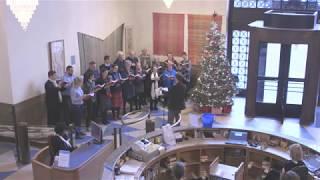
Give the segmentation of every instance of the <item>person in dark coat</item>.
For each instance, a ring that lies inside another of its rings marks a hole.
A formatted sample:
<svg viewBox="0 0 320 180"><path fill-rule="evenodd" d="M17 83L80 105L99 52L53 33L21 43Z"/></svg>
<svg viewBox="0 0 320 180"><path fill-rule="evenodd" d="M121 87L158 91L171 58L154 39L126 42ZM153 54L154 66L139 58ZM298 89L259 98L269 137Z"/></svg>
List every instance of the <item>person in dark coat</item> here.
<svg viewBox="0 0 320 180"><path fill-rule="evenodd" d="M92 74L94 75L94 81L99 78L100 74L99 76L99 71L97 70L97 66L95 61L91 61L89 64L89 68L87 70L84 74L84 83L86 83L90 77L88 76Z"/></svg>
<svg viewBox="0 0 320 180"><path fill-rule="evenodd" d="M144 81L146 76L141 67L140 63L137 63L136 67L135 80L134 82L136 94L135 102L136 110L140 110L142 105L143 105L144 95L145 94L144 89Z"/></svg>
<svg viewBox="0 0 320 180"><path fill-rule="evenodd" d="M306 166L303 160L304 155L303 150L300 144L293 144L289 146L289 152L291 159L285 163L284 168L283 168L281 176L282 176L287 172L291 170L294 171L298 168L306 168ZM306 179L307 174L306 174L302 172L296 172L300 177L302 179Z"/></svg>
<svg viewBox="0 0 320 180"><path fill-rule="evenodd" d="M273 169L271 159L268 157L266 157L262 162L262 164L263 172L261 176L261 180L279 180L280 178L280 173Z"/></svg>
<svg viewBox="0 0 320 180"><path fill-rule="evenodd" d="M55 134L56 135L52 136L50 147L51 153L50 151L51 157L51 163L52 165L55 156L59 155L59 151L61 150L70 151L70 152L74 150L76 148L74 147L73 147L69 141L67 130L67 128L64 123L59 123L54 127Z"/></svg>
<svg viewBox="0 0 320 180"><path fill-rule="evenodd" d="M97 92L97 96L98 98L100 103L99 110L101 112L102 116L102 123L104 124L108 124L107 114L110 109L111 111L112 105L111 100L112 94L111 96L110 83L112 78L111 75L107 69L103 69L100 73L100 77L96 82L97 85L104 86Z"/></svg>
<svg viewBox="0 0 320 180"><path fill-rule="evenodd" d="M123 52L121 51L119 51L118 54L117 59L113 62L115 63L113 64L118 66L118 72L121 73L125 72L125 56Z"/></svg>
<svg viewBox="0 0 320 180"><path fill-rule="evenodd" d="M86 119L86 127L89 132L89 129L91 121L92 121L96 122L97 108L97 97L95 92L99 89L96 86L94 74L92 72L88 72L88 79L83 85L83 90L85 94L91 94L90 98L84 101L86 105L87 114Z"/></svg>
<svg viewBox="0 0 320 180"><path fill-rule="evenodd" d="M56 78L56 72L54 71L49 71L48 74L48 79L46 83L45 84L45 95L47 111L48 126L54 126L57 122L61 122L62 118L61 116L62 98L61 92L63 89L61 84L62 82L57 83Z"/></svg>
<svg viewBox="0 0 320 180"><path fill-rule="evenodd" d="M100 72L101 73L104 69L108 71L112 70L111 69L110 57L111 56L107 55L105 56L104 57L104 64L103 64L99 66Z"/></svg>
<svg viewBox="0 0 320 180"><path fill-rule="evenodd" d="M174 122L179 120L179 118L181 110L185 109L185 98L186 88L184 84L183 85L184 80L183 76L179 73L177 73L176 76L176 81L174 86L169 89L168 96L168 121L171 125L172 124L176 123Z"/></svg>
<svg viewBox="0 0 320 180"><path fill-rule="evenodd" d="M135 72L136 71L136 67L139 62L139 60L134 51L130 51L128 57L125 59L131 61L131 69Z"/></svg>
<svg viewBox="0 0 320 180"><path fill-rule="evenodd" d="M123 82L122 86L123 102L123 114L126 114L126 104L129 103L130 108L130 112L134 111L133 110L133 105L136 94L135 91L134 79L135 80L133 69L132 71L131 66L131 61L127 60L125 62L125 71L121 73L121 77L124 79L127 79Z"/></svg>

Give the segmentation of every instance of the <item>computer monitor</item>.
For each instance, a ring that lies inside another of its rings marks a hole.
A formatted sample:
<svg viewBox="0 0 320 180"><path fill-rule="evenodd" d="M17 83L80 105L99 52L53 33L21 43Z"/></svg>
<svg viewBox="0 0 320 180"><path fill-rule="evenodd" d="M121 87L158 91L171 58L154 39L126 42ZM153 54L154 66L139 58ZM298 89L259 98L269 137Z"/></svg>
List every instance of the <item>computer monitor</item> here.
<svg viewBox="0 0 320 180"><path fill-rule="evenodd" d="M103 142L103 132L102 127L97 124L98 123L92 122L91 123L91 135L94 139L94 142L98 144L102 144Z"/></svg>
<svg viewBox="0 0 320 180"><path fill-rule="evenodd" d="M243 131L237 131L231 130L229 134L229 140L243 141L247 141L247 139L248 133Z"/></svg>

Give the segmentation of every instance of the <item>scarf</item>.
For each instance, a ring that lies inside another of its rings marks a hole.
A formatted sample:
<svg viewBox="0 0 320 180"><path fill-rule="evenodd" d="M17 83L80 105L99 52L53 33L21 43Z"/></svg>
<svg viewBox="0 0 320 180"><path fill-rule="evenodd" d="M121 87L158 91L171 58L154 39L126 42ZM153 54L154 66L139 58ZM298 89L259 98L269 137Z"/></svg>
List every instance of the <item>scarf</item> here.
<svg viewBox="0 0 320 180"><path fill-rule="evenodd" d="M151 98L154 100L158 98L159 96L158 80L155 79L159 78L158 73L152 73L151 76L152 83L151 88Z"/></svg>
<svg viewBox="0 0 320 180"><path fill-rule="evenodd" d="M69 141L65 139L61 136L59 134L55 134L69 147L69 148L73 148L72 147Z"/></svg>

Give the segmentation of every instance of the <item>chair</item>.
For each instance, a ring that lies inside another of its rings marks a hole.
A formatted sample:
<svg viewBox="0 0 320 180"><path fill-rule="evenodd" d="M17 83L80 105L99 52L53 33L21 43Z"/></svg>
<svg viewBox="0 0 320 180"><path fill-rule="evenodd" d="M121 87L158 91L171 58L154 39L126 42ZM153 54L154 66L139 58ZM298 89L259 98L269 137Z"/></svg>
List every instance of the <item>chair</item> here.
<svg viewBox="0 0 320 180"><path fill-rule="evenodd" d="M219 157L216 157L214 161L211 163L209 168L210 180L220 179L235 180L244 180L244 162L243 162L238 166L240 167L235 167L219 163Z"/></svg>
<svg viewBox="0 0 320 180"><path fill-rule="evenodd" d="M52 142L52 140L54 137L54 135L49 135L48 138L48 149L50 157L50 162L49 162L51 166L53 164L54 160L55 153L54 150Z"/></svg>
<svg viewBox="0 0 320 180"><path fill-rule="evenodd" d="M245 167L244 162L241 162L241 163L238 168L238 169L235 174L235 180L244 180L244 173Z"/></svg>

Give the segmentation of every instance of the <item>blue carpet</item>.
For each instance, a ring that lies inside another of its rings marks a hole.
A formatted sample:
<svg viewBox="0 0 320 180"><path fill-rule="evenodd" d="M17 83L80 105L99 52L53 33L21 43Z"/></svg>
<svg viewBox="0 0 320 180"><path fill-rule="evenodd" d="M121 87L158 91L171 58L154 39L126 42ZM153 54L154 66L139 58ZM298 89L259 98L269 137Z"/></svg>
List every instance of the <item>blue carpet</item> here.
<svg viewBox="0 0 320 180"><path fill-rule="evenodd" d="M8 172L0 172L0 180L3 180L12 174L16 172L17 171L10 171Z"/></svg>
<svg viewBox="0 0 320 180"><path fill-rule="evenodd" d="M126 134L123 134L122 137L122 141L123 143L127 143L131 142L135 139L137 138Z"/></svg>
<svg viewBox="0 0 320 180"><path fill-rule="evenodd" d="M9 143L1 142L0 145L0 154L2 154L12 150L15 150L16 146L14 143Z"/></svg>

